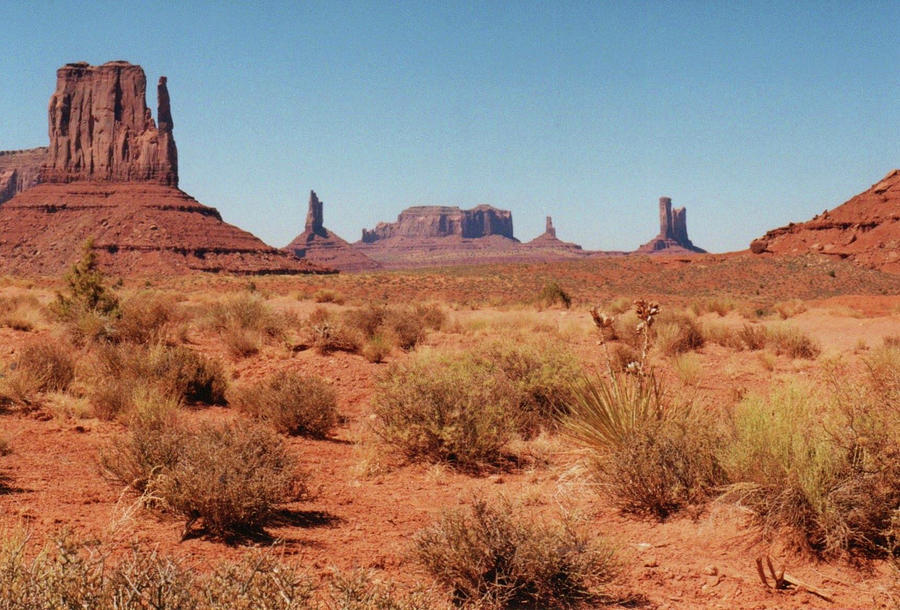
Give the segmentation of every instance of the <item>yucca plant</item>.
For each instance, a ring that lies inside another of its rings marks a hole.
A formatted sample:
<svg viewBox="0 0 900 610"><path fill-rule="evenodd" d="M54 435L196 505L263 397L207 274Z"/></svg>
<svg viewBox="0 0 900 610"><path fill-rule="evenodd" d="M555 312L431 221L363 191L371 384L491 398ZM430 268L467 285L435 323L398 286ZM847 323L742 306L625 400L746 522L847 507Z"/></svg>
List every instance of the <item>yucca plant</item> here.
<svg viewBox="0 0 900 610"><path fill-rule="evenodd" d="M572 388L573 403L569 406L569 411L563 418L563 427L573 439L588 448L598 451L620 450L636 432L646 427L649 423L661 420L665 415L660 384L652 373L641 375L618 372L613 372L607 376L585 374Z"/></svg>

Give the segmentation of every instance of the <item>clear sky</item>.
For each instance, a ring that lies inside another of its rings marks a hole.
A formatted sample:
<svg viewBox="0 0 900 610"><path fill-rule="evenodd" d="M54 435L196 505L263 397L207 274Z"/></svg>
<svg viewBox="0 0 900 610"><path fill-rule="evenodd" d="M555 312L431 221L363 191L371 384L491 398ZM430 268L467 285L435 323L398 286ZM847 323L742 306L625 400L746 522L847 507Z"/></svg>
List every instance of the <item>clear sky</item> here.
<svg viewBox="0 0 900 610"><path fill-rule="evenodd" d="M634 249L658 231L657 199L664 194L688 209L688 231L695 244L715 252L741 249L768 229L809 218L869 187L900 162L900 1L545 2L484 0L477 2L8 2L2 3L0 47L0 150L47 145L46 106L55 85L55 70L66 62L124 60L143 65L150 85L148 103L156 111L155 84L159 75L168 75L182 189L272 245L283 246L302 230L310 188L325 202L325 226L352 242L379 221L392 221L410 205L492 205L512 211L516 236L525 242L543 232L544 217L552 214L559 238L593 249Z"/></svg>

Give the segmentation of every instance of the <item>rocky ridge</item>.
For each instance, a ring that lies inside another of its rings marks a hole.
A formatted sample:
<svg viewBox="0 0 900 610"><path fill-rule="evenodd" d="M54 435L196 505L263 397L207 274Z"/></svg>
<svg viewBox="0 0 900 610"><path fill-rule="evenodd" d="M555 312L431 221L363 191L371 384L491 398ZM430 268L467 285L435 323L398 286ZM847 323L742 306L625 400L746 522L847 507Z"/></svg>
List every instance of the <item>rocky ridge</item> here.
<svg viewBox="0 0 900 610"><path fill-rule="evenodd" d="M157 126L145 102L145 77L142 67L118 61L96 66L83 63L68 64L57 71L57 88L50 100L48 112L50 143L45 153L34 152L33 159L45 154L35 186L26 188L0 206L0 271L21 273L58 274L80 256L82 242L92 237L107 272L151 274L196 271L243 273L303 273L328 271L268 245L247 232L222 221L218 210L201 204L178 188L178 166L166 77L159 78Z"/></svg>
<svg viewBox="0 0 900 610"><path fill-rule="evenodd" d="M41 168L46 162L48 151L47 146L25 150L5 151L0 151L0 205L19 193L40 183Z"/></svg>
<svg viewBox="0 0 900 610"><path fill-rule="evenodd" d="M900 274L900 169L894 169L870 188L831 210L827 210L807 222L795 223L768 231L765 235L751 242L750 248L753 253L797 254L815 252L850 261L869 268Z"/></svg>
<svg viewBox="0 0 900 610"><path fill-rule="evenodd" d="M304 231L288 244L285 249L296 257L315 264L344 271L358 271L378 269L381 265L356 249L350 244L326 228L323 221L323 202L319 199L314 191L310 191L309 202Z"/></svg>

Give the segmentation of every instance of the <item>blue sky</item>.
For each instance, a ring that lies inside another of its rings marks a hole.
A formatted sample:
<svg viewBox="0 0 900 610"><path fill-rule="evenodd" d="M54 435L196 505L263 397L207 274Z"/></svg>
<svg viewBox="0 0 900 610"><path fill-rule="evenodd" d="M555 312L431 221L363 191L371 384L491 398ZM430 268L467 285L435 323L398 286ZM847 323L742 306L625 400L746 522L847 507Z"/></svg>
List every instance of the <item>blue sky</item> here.
<svg viewBox="0 0 900 610"><path fill-rule="evenodd" d="M512 211L516 236L525 241L542 233L545 215L552 215L560 237L592 249L633 249L657 233L657 198L665 195L688 210L688 231L695 244L717 252L741 249L768 229L809 218L867 188L900 163L900 2L885 2L250 2L4 2L0 65L4 83L0 101L0 150L47 144L46 106L55 85L55 70L66 62L124 59L144 66L150 84L148 104L155 110L155 81L162 74L169 78L182 189L272 245L283 246L302 230L310 188L325 202L325 225L352 242L361 232L413 205L492 205Z"/></svg>

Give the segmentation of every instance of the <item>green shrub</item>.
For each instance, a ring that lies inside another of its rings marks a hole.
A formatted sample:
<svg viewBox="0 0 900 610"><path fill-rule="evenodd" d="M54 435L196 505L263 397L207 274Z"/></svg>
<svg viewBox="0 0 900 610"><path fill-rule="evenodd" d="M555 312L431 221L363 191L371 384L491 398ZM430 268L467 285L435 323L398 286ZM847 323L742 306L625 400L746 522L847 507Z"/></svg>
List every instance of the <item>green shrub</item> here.
<svg viewBox="0 0 900 610"><path fill-rule="evenodd" d="M831 394L820 388L793 385L776 388L768 397L750 396L738 406L734 420L734 439L721 458L734 484L729 495L754 511L757 523L768 536L788 532L799 546L824 556L847 554L869 556L884 554L900 501L900 427L896 403L884 403L884 396L871 381L859 384L842 377L834 382Z"/></svg>
<svg viewBox="0 0 900 610"><path fill-rule="evenodd" d="M410 459L449 463L464 469L474 469L487 464L496 464L501 460L503 448L518 426L512 400L513 391L507 382L465 355L440 355L424 353L392 366L377 386L374 398L378 434L383 440L399 449Z"/></svg>
<svg viewBox="0 0 900 610"><path fill-rule="evenodd" d="M119 305L118 298L106 287L104 274L100 271L94 247L93 239L88 239L83 246L81 259L71 267L65 278L68 289L68 295L57 293L57 297L54 307L54 311L65 320L77 317L80 312L92 312L100 315L111 316L117 314Z"/></svg>
<svg viewBox="0 0 900 610"><path fill-rule="evenodd" d="M572 401L572 386L582 373L580 365L573 355L558 344L550 341L541 341L519 337L507 340L498 340L483 345L473 350L471 354L478 365L501 376L515 393L511 397L520 415L520 432L531 435L541 427L556 423L558 414Z"/></svg>
<svg viewBox="0 0 900 610"><path fill-rule="evenodd" d="M445 511L438 522L418 533L415 540L416 556L430 574L450 590L456 604L491 608L550 607L573 607L601 601L607 584L616 577L617 567L613 553L609 548L595 541L569 523L550 524L528 521L516 517L517 511L507 502L495 507L477 499L470 512Z"/></svg>
<svg viewBox="0 0 900 610"><path fill-rule="evenodd" d="M336 394L333 388L322 379L316 376L306 376L294 372L282 371L260 382L247 387L237 392L231 402L240 410L269 423L282 433L320 438L326 437L337 422Z"/></svg>

